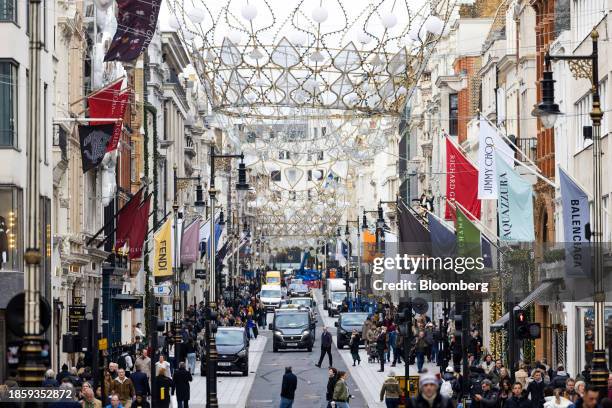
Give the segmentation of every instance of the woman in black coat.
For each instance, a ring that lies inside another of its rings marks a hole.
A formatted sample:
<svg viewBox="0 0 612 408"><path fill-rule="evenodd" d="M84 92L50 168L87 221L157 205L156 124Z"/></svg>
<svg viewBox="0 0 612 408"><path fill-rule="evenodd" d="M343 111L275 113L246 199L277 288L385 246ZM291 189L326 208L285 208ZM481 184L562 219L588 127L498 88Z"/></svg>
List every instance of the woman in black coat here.
<svg viewBox="0 0 612 408"><path fill-rule="evenodd" d="M337 373L337 369L330 367L328 371L329 376L327 386L326 392L327 408L331 408L331 403L333 399L333 394L335 386L338 380Z"/></svg>
<svg viewBox="0 0 612 408"><path fill-rule="evenodd" d="M176 393L177 404L178 408L188 408L188 404L190 397L190 383L193 379L191 374L185 367L185 363L181 362L178 369L175 371L173 379L174 384L173 389Z"/></svg>
<svg viewBox="0 0 612 408"><path fill-rule="evenodd" d="M359 353L360 336L357 330L353 330L351 338L349 344L350 352L353 359L353 366L357 365L356 364L356 363L360 364L361 360Z"/></svg>

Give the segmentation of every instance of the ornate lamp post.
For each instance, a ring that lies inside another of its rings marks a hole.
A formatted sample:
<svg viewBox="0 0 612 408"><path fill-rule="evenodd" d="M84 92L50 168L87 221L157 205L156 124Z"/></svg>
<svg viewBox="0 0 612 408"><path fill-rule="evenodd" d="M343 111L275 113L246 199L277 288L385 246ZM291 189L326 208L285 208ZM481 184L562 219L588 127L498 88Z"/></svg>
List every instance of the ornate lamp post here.
<svg viewBox="0 0 612 408"><path fill-rule="evenodd" d="M593 145L592 149L593 153L594 185L593 192L594 226L593 230L594 268L594 321L595 349L593 357L591 374L592 382L603 396L607 391L608 367L606 362L605 341L605 298L602 243L603 239L602 177L602 169L601 124L603 116L600 103L598 65L598 32L594 29L591 34L592 44L592 54L582 56L552 56L547 53L545 57L545 69L541 83L542 91L542 101L531 114L540 118L545 128L552 128L557 118L561 113L558 106L554 101L554 82L551 61L568 61L575 78L590 79L592 86L592 109L590 113L593 127L592 136Z"/></svg>
<svg viewBox="0 0 612 408"><path fill-rule="evenodd" d="M206 408L218 408L217 386L216 379L217 363L218 357L215 340L216 325L215 321L217 316L216 307L217 296L216 283L215 223L214 224L216 195L215 182L215 159L224 158L240 158L241 162L238 169L238 182L235 187L239 193L244 192L250 188L246 180L246 167L244 163L244 155L226 154L216 154L214 146L210 146L210 168L211 166L209 190L211 214L209 256L209 284L208 303L206 323L206 354L207 376L206 403Z"/></svg>
<svg viewBox="0 0 612 408"><path fill-rule="evenodd" d="M177 360L181 358L181 351L182 337L180 331L181 327L182 311L180 295L180 285L182 268L180 260L179 235L178 221L183 219L183 213L179 213L178 192L188 187L190 181L197 180L198 184L196 191L196 200L193 205L199 210L205 206L203 199L203 190L201 184L201 177L177 177L177 165L173 166L173 183L174 193L173 202L174 224L174 251L173 274L173 326L174 332L175 354Z"/></svg>

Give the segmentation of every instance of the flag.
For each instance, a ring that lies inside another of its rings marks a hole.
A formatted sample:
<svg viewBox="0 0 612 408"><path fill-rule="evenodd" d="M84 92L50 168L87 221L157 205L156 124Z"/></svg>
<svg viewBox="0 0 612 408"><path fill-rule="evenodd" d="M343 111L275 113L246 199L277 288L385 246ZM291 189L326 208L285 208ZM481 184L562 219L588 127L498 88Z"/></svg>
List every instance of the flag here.
<svg viewBox="0 0 612 408"><path fill-rule="evenodd" d="M376 255L376 235L366 230L362 232L363 241L362 262L367 263L371 263Z"/></svg>
<svg viewBox="0 0 612 408"><path fill-rule="evenodd" d="M121 91L123 78L90 95L87 99L90 118L104 118L117 119L117 122L113 123L106 121L102 122L90 121L90 125L107 124L114 125L113 129L112 136L108 142L106 148L106 153L116 149L121 136L122 128L122 120L129 101L129 90Z"/></svg>
<svg viewBox="0 0 612 408"><path fill-rule="evenodd" d="M117 222L115 234L115 249L116 251L123 247L129 239L132 230L137 222L139 213L139 207L141 203L142 193L142 188L119 210L117 217Z"/></svg>
<svg viewBox="0 0 612 408"><path fill-rule="evenodd" d="M198 249L198 242L200 225L200 221L196 220L184 229L181 245L181 264L186 265L191 265L197 261Z"/></svg>
<svg viewBox="0 0 612 408"><path fill-rule="evenodd" d="M104 61L116 61L129 62L135 60L148 46L156 30L157 22L161 4L161 0L117 0L118 12L117 20L118 26L116 32L109 48L105 56Z"/></svg>
<svg viewBox="0 0 612 408"><path fill-rule="evenodd" d="M154 267L153 276L156 277L172 276L172 259L173 255L172 234L172 218L168 218L161 227L154 235Z"/></svg>
<svg viewBox="0 0 612 408"><path fill-rule="evenodd" d="M468 258L476 258L481 256L481 238L480 231L477 227L461 209L457 205L456 210L456 225L457 247L457 255Z"/></svg>
<svg viewBox="0 0 612 408"><path fill-rule="evenodd" d="M457 238L454 232L450 230L447 226L433 214L429 213L428 216L428 223L430 232L432 247L432 255L436 257L451 257L456 254Z"/></svg>
<svg viewBox="0 0 612 408"><path fill-rule="evenodd" d="M123 78L120 79L99 90L94 92L87 97L88 110L90 118L116 118L118 110ZM109 122L103 121L105 122L90 121L89 125L98 125L109 124Z"/></svg>
<svg viewBox="0 0 612 408"><path fill-rule="evenodd" d="M84 173L98 166L102 161L106 152L106 146L112 135L114 125L110 124L104 125L79 125L79 135L82 161L83 173Z"/></svg>
<svg viewBox="0 0 612 408"><path fill-rule="evenodd" d="M401 201L398 205L399 237L399 253L411 255L431 255L431 238L430 233L424 225L420 222L409 208Z"/></svg>
<svg viewBox="0 0 612 408"><path fill-rule="evenodd" d="M514 152L510 146L502 140L497 131L486 119L482 118L480 121L478 153L478 199L498 199L498 184L496 183L497 167L497 160L500 158L508 164L512 169L513 163ZM499 157L495 154L499 152Z"/></svg>
<svg viewBox="0 0 612 408"><path fill-rule="evenodd" d="M562 168L559 168L559 174L564 236L565 248L565 269L566 277L570 278L581 277L587 277L591 275L591 263L590 244L586 234L587 227L590 223L590 216L589 199L587 193L576 183L572 180Z"/></svg>
<svg viewBox="0 0 612 408"><path fill-rule="evenodd" d="M446 180L446 203L445 218L455 220L455 215L454 202L456 201L469 211L472 215L478 219L480 218L481 204L477 197L478 189L478 171L458 149L448 137L446 139L446 167L447 171Z"/></svg>
<svg viewBox="0 0 612 408"><path fill-rule="evenodd" d="M149 195L143 202L138 209L137 216L134 221L133 226L129 234L129 259L137 259L141 257L144 243L147 233L151 195Z"/></svg>
<svg viewBox="0 0 612 408"><path fill-rule="evenodd" d="M122 120L126 109L129 102L129 91L126 90L119 95L119 100L116 105L113 101L113 106L117 105L116 110L113 110L111 118L117 118L118 120L114 125L113 134L107 145L106 150L108 152L115 150L117 148L119 140L120 140L123 127Z"/></svg>
<svg viewBox="0 0 612 408"><path fill-rule="evenodd" d="M535 240L533 213L533 196L532 185L515 172L497 153L497 173L499 197L497 205L499 233L501 240L506 241L531 242Z"/></svg>
<svg viewBox="0 0 612 408"><path fill-rule="evenodd" d="M384 242L385 240L384 254L385 258L391 259L395 259L398 254L398 235L392 233L388 231L384 231ZM391 268L384 267L383 282L398 282L400 277L398 273L397 265L394 264ZM401 229L401 223L400 226Z"/></svg>
<svg viewBox="0 0 612 408"><path fill-rule="evenodd" d="M485 268L493 268L493 261L494 263L493 254L493 247L496 247L482 234L481 241L482 254L483 260L483 264Z"/></svg>
<svg viewBox="0 0 612 408"><path fill-rule="evenodd" d="M346 250L345 245L340 238L336 238L336 247L335 260L338 261L339 265L342 267L346 266L347 262L346 255Z"/></svg>

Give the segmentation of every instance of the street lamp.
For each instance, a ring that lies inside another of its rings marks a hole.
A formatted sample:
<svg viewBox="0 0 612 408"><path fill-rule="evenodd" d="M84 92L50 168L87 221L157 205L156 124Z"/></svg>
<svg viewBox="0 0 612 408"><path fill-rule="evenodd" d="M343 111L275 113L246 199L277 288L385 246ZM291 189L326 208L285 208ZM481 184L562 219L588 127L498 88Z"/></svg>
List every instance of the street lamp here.
<svg viewBox="0 0 612 408"><path fill-rule="evenodd" d="M216 154L214 145L210 145L210 166L211 170L209 187L210 205L211 212L209 258L209 284L208 303L206 321L206 357L207 371L206 404L206 408L217 408L218 404L216 376L218 355L217 353L214 333L216 329L214 321L217 315L216 310L216 281L215 222L214 224L216 195L215 182L215 159L222 158L240 158L242 166L239 166L239 173L238 182L236 186L238 191L243 190L248 190L249 186L246 182L246 169L244 165L244 155L226 154ZM224 225L223 211L221 211L219 224Z"/></svg>
<svg viewBox="0 0 612 408"><path fill-rule="evenodd" d="M603 116L600 103L598 65L598 32L594 29L591 33L592 45L592 54L582 56L552 56L547 53L545 57L546 70L543 74L542 85L542 101L532 113L540 118L544 127L551 129L560 113L558 105L554 103L554 82L551 61L567 61L577 69L572 69L575 79L581 78L590 80L592 85L592 109L590 114L592 125L594 184L593 204L594 214L593 238L594 246L594 328L595 340L591 375L592 383L599 391L602 397L607 391L608 369L605 348L605 296L603 272L603 254L602 250L603 230L602 185L602 167L601 158L602 154L601 139L601 124Z"/></svg>
<svg viewBox="0 0 612 408"><path fill-rule="evenodd" d="M357 256L358 260L357 261L355 281L355 301L357 298L357 293L358 289L360 272L361 264L361 241L360 237L362 228L364 231L367 227L367 220L365 220L365 213L362 221L365 221L365 223L361 225L361 229L360 230L360 225L359 216L357 216L356 220L347 220L346 225L345 233L348 237L349 233L349 223L353 223L356 225L357 241Z"/></svg>
<svg viewBox="0 0 612 408"><path fill-rule="evenodd" d="M173 298L173 318L175 357L180 360L181 356L181 349L182 337L180 333L181 323L181 311L182 307L180 297L180 275L182 271L182 266L180 260L179 235L178 228L178 221L183 219L183 213L179 212L178 193L189 185L188 183L193 180L197 180L200 191L200 197L198 197L198 188L196 188L196 200L194 204L195 208L203 208L203 194L201 186L201 177L178 177L176 163L173 168L173 185L174 191L173 204L174 226L174 241L173 282L174 291Z"/></svg>

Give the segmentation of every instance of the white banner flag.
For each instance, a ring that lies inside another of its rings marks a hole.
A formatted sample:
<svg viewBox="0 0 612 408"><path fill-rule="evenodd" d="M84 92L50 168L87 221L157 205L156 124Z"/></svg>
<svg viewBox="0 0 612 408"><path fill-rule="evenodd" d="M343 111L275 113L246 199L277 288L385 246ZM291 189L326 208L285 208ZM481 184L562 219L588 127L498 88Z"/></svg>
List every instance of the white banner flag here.
<svg viewBox="0 0 612 408"><path fill-rule="evenodd" d="M478 160L478 199L498 199L498 191L496 173L497 175L495 150L499 155L509 166L514 167L513 156L514 158L514 152L510 146L499 136L497 129L490 125L487 120L481 118L480 122Z"/></svg>

